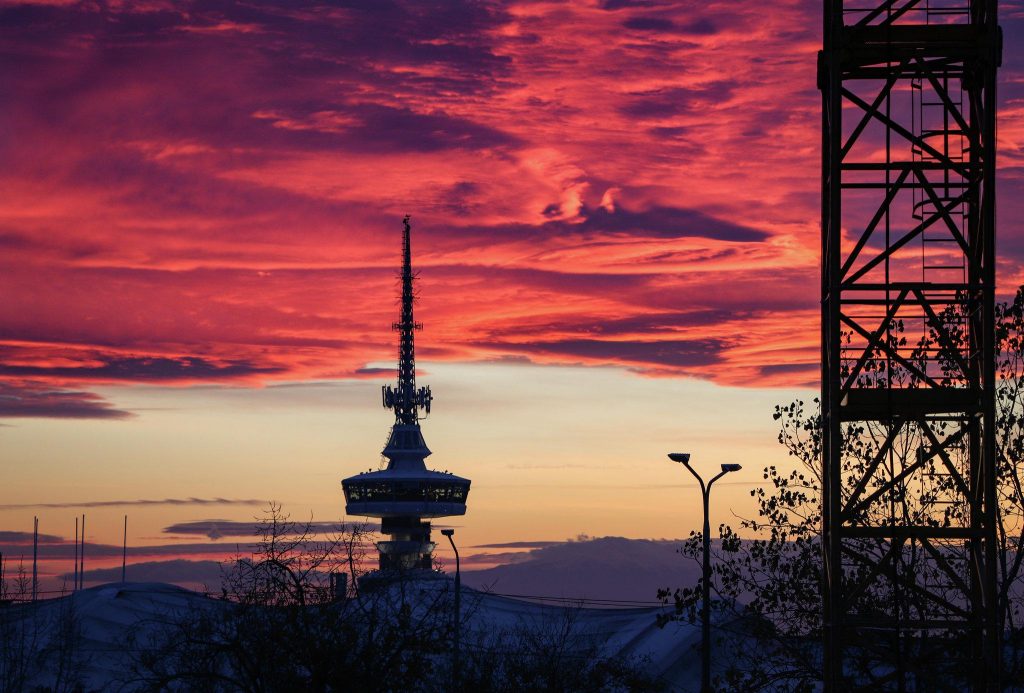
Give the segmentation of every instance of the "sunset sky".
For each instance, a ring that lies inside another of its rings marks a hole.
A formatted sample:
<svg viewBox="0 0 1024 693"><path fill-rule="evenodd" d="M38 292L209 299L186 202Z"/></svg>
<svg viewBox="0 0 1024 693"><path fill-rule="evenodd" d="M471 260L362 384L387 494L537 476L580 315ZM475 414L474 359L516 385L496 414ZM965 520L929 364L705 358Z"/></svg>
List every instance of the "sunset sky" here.
<svg viewBox="0 0 1024 693"><path fill-rule="evenodd" d="M432 385L436 404L424 427L433 465L473 479L468 514L452 522L463 547L563 540L573 536L682 537L698 525L700 499L687 474L664 453L689 450L699 469L737 461L745 466L715 493L715 523L753 514L749 492L766 464L791 465L775 438L774 405L814 397L818 386L820 94L814 86L822 3L815 1L362 2L316 3L157 2L63 3L0 3L0 462L0 542L15 557L35 514L53 546L73 535L75 514L87 513L89 542L120 547L122 516L129 514L128 545L155 547L138 561L219 556L271 498L296 517L329 523L344 516L340 479L378 465L392 415L380 406L379 387L393 377L402 215L412 214L414 265L420 271L417 342L421 383ZM999 287L1004 296L1024 280L1024 1L1000 3L1005 47L999 90Z"/></svg>

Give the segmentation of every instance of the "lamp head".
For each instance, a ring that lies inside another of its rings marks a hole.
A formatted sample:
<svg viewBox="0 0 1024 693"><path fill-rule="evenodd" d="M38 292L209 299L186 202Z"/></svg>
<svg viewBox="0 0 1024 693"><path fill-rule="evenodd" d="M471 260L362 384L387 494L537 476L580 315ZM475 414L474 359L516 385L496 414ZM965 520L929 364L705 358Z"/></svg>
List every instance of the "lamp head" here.
<svg viewBox="0 0 1024 693"><path fill-rule="evenodd" d="M669 459L673 461L678 462L685 465L689 463L690 453L669 453L668 455Z"/></svg>
<svg viewBox="0 0 1024 693"><path fill-rule="evenodd" d="M442 535L448 537L452 537L454 534L454 529L448 528L450 529L442 529L441 532Z"/></svg>
<svg viewBox="0 0 1024 693"><path fill-rule="evenodd" d="M741 470L742 468L740 464L731 463L729 464L722 464L721 467L723 473L728 472L733 472Z"/></svg>

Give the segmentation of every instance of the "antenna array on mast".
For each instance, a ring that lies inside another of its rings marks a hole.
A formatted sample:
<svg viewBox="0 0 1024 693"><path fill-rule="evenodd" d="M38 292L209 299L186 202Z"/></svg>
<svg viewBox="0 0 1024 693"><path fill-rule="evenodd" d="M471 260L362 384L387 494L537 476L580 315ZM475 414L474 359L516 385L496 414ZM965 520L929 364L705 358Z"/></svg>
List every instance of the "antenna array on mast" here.
<svg viewBox="0 0 1024 693"><path fill-rule="evenodd" d="M414 307L415 297L413 285L415 276L411 266L410 215L403 217L403 262L401 274L402 287L400 320L392 324L392 329L400 333L399 348L398 377L397 386L385 385L382 389L383 406L396 412L396 424L414 424L420 419L419 408L429 415L432 395L429 387L416 388L415 347L414 336L415 330L422 329L422 325L414 320Z"/></svg>

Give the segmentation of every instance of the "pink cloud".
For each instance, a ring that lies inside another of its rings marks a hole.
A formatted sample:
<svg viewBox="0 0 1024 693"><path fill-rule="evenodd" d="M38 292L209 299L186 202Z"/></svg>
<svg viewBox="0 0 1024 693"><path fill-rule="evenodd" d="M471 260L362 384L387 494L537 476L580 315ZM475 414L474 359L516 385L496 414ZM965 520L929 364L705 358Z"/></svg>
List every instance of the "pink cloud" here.
<svg viewBox="0 0 1024 693"><path fill-rule="evenodd" d="M426 358L478 360L517 356L543 363L618 364L652 376L697 376L731 384L769 386L813 383L817 356L819 96L814 83L820 6L797 0L766 5L752 0L722 6L523 2L366 5L352 8L281 4L119 5L96 11L76 5L32 4L0 8L3 71L0 200L0 376L14 387L31 380L89 400L82 388L97 382L262 382L273 378L358 377L369 362L391 359L394 282L401 214L413 213L416 262L421 271ZM1024 278L1019 223L1024 100L1020 47L1007 41L1001 98L1001 278L1006 288ZM1012 3L1002 19L1009 37L1024 19Z"/></svg>

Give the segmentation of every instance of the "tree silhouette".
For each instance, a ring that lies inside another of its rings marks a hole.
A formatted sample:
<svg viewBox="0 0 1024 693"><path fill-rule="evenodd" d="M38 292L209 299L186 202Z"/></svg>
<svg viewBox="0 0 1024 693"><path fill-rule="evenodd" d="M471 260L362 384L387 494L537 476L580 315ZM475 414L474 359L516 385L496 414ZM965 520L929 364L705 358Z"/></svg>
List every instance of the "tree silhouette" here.
<svg viewBox="0 0 1024 693"><path fill-rule="evenodd" d="M822 432L819 406L798 400L775 408L774 417L781 427L777 438L797 464L787 473L773 465L763 468L764 485L751 491L757 503L757 517L741 520L738 530L755 538L744 539L730 526L722 524L712 562L712 588L719 600L718 607L742 616L743 634L717 631L718 639L756 638L758 648L735 647L716 684L720 690L811 690L820 683L822 614L821 487ZM956 479L941 456L921 453L940 439L953 465L966 458L966 443L949 430L929 431L911 422L897 431L881 422L852 422L844 435L843 473L846 478L860 478L881 452L891 466L884 471L890 479L915 463L920 471L887 489L869 484L864 493L873 500L856 509L865 525L890 521L927 526L945 526L966 521L967 504L949 501ZM1021 588L1024 534L1024 485L1017 462L1024 458L1024 286L1010 303L997 305L997 478L999 502L999 607L1011 645L1020 640L1024 592ZM860 685L883 684L897 667L909 672L918 690L962 690L964 683L953 656L966 645L958 637L918 638L910 644L883 631L853 647L847 669ZM941 333L964 340L963 317L954 307L939 315L941 331L934 324L916 340L909 368L889 362L880 350L865 361L856 375L859 387L917 387L914 366L923 371L928 360L938 364L943 385L955 385L957 344L942 341ZM943 565L966 564L964 544L933 545L910 541L893 552L892 567L953 601L954 588L945 596L938 585L951 580ZM908 620L927 613L935 601L893 582L869 581L862 591L852 593L852 611L897 614ZM694 618L702 589L699 584L659 592L659 597L676 608L666 620ZM1019 685L1024 679L1024 651L1012 646L1003 657L1006 683ZM876 540L865 540L856 547L877 564L892 547ZM700 562L702 535L694 531L681 548L682 555ZM901 322L889 324L888 337L904 347L910 338ZM851 580L862 581L869 576L869 565L848 567Z"/></svg>

